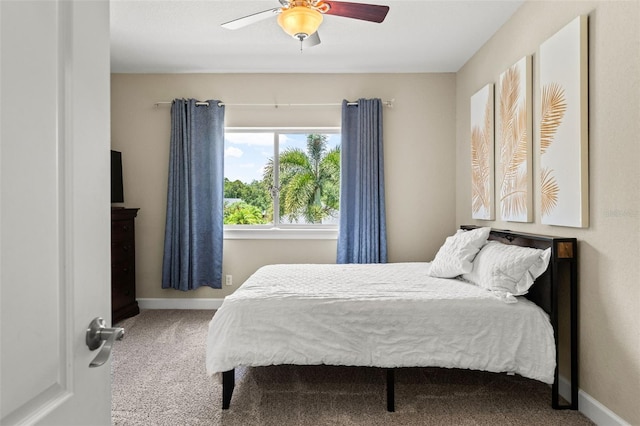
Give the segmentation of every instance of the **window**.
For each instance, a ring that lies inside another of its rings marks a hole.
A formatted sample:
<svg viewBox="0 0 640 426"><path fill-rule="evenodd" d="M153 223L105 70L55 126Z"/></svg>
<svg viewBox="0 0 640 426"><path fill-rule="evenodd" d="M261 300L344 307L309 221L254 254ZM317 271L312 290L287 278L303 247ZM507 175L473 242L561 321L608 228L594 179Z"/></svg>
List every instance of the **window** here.
<svg viewBox="0 0 640 426"><path fill-rule="evenodd" d="M326 228L335 227L339 220L340 161L340 146L341 136L338 129L227 129L225 133L225 157L224 222L226 228Z"/></svg>

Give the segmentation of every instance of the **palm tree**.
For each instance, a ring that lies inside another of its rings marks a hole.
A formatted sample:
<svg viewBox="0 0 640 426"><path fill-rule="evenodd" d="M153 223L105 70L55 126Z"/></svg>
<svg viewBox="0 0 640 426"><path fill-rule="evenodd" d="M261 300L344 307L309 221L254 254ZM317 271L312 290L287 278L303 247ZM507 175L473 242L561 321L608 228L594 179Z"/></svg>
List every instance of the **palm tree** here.
<svg viewBox="0 0 640 426"><path fill-rule="evenodd" d="M307 223L321 223L323 219L332 215L339 210L340 152L339 146L327 151L327 135L309 134L307 138L307 148L306 153L298 148L290 148L282 152L279 157L279 173L280 215L292 222L298 222L302 216ZM263 174L263 181L269 189L273 191L273 159L269 159Z"/></svg>

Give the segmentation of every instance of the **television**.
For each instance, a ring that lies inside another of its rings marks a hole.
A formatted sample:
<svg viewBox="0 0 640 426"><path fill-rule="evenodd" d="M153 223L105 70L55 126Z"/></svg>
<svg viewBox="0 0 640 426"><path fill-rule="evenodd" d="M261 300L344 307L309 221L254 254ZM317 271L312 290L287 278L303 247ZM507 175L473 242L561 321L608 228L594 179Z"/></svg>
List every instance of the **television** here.
<svg viewBox="0 0 640 426"><path fill-rule="evenodd" d="M111 150L111 203L124 203L123 186L122 161L122 157L121 152L117 151Z"/></svg>

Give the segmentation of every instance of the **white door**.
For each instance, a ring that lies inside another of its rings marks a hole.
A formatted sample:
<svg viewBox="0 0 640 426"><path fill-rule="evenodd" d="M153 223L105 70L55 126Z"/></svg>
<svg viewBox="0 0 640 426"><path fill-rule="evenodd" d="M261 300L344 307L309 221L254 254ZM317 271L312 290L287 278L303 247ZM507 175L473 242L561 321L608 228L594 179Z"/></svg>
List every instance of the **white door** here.
<svg viewBox="0 0 640 426"><path fill-rule="evenodd" d="M45 0L0 0L0 279L1 361L0 424L110 425L110 363L98 368L88 368L98 351L91 352L85 344L86 329L93 318L99 316L110 322L110 247L109 148L110 143L109 9L108 0L77 1Z"/></svg>

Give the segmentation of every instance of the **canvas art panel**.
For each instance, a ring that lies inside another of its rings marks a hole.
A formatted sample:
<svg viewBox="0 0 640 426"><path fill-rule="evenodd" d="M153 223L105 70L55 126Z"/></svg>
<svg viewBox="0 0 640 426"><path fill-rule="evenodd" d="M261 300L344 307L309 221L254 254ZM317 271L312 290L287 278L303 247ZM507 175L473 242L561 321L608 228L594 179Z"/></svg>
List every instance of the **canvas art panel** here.
<svg viewBox="0 0 640 426"><path fill-rule="evenodd" d="M488 84L472 96L470 102L471 146L471 169L472 191L472 219L495 220L495 192L494 187L495 183L494 160L494 84Z"/></svg>
<svg viewBox="0 0 640 426"><path fill-rule="evenodd" d="M540 130L541 223L545 224L574 227L588 227L588 77L587 46L587 16L579 16L546 41L540 47Z"/></svg>
<svg viewBox="0 0 640 426"><path fill-rule="evenodd" d="M531 76L531 56L525 56L500 75L498 86L497 115L498 125L497 129L498 147L497 153L499 174L499 204L501 219L506 221L523 222L531 222L533 217L532 210L532 135Z"/></svg>

